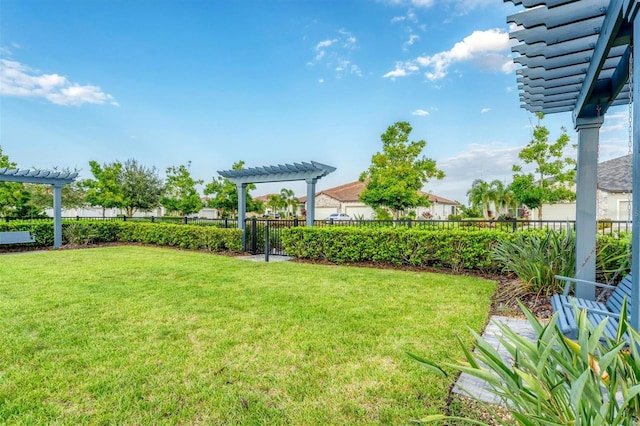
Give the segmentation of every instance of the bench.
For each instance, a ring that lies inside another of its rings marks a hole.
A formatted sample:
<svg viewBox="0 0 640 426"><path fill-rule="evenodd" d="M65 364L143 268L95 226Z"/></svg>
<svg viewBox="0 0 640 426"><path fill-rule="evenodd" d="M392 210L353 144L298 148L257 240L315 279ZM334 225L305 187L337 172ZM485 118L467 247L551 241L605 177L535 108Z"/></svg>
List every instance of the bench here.
<svg viewBox="0 0 640 426"><path fill-rule="evenodd" d="M615 338L618 326L618 321L623 301L626 298L629 305L631 297L632 278L630 273L616 286L604 284L578 279L560 276L555 277L566 282L563 293L551 296L551 303L554 313L558 311L558 326L564 335L572 339L577 339L577 328L575 307L586 310L589 321L595 326L601 323L606 318L610 318L605 329L605 334L612 339ZM612 290L605 303L569 296L572 285L578 286L579 285L588 286Z"/></svg>
<svg viewBox="0 0 640 426"><path fill-rule="evenodd" d="M35 238L31 234L29 231L7 231L5 232L0 232L0 244L14 244L31 243L35 242Z"/></svg>

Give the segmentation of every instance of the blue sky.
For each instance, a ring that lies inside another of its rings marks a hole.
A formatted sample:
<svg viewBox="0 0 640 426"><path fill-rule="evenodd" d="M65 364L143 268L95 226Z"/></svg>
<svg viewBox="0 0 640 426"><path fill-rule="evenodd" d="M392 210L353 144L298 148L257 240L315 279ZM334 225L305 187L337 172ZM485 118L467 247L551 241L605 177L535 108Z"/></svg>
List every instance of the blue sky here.
<svg viewBox="0 0 640 426"><path fill-rule="evenodd" d="M506 16L520 10L499 0L305 0L271 1L139 0L0 0L0 147L21 168L77 167L83 177L90 177L88 162L93 159L102 163L133 158L147 166L156 166L164 177L165 168L191 162L192 176L208 181L240 159L251 167L313 160L337 167L337 171L318 182L317 190L355 181L381 146L380 136L394 121L409 121L414 128L411 139L428 141L424 154L435 160L448 177L425 184L425 191L466 203L466 192L475 178L509 180L520 149L529 141L534 117L519 106L515 68L512 64ZM627 109L610 110L601 132L600 160L627 154ZM576 143L570 112L544 118L554 140L564 125ZM288 187L305 196L304 183L259 184L254 196Z"/></svg>

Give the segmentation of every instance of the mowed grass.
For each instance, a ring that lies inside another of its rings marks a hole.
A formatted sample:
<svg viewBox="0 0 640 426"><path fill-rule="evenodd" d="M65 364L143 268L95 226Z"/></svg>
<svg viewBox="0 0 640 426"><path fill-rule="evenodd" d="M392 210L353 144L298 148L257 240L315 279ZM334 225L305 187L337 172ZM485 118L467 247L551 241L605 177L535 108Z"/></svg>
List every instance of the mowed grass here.
<svg viewBox="0 0 640 426"><path fill-rule="evenodd" d="M462 358L453 335L459 334L472 346L467 327L480 331L486 320L495 283L471 277L403 271L281 262L261 263L202 253L149 247L124 246L117 247L25 253L0 256L0 424L247 424L402 424L444 409L450 383L424 370L405 354L408 350L432 360L443 361Z"/></svg>

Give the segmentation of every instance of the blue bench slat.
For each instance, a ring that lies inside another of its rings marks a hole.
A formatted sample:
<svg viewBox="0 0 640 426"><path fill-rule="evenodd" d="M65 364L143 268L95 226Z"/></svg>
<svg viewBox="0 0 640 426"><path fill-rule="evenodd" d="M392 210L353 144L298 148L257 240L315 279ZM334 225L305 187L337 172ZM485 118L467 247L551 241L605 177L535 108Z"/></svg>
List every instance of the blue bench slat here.
<svg viewBox="0 0 640 426"><path fill-rule="evenodd" d="M578 298L558 294L551 296L551 304L554 312L559 312L558 321L558 326L563 333L568 337L573 339L577 338L577 327L575 315L574 305L587 310L587 317L593 326L595 326L602 322L605 318L609 318L605 329L605 333L608 337L613 338L617 332L618 322L617 318L607 315L607 312L613 314L620 314L623 300L626 298L629 304L630 300L632 282L632 278L629 273L616 287L605 303ZM597 312L593 310L602 311Z"/></svg>
<svg viewBox="0 0 640 426"><path fill-rule="evenodd" d="M7 231L3 232L0 232L0 244L12 244L31 243L36 241L29 231Z"/></svg>

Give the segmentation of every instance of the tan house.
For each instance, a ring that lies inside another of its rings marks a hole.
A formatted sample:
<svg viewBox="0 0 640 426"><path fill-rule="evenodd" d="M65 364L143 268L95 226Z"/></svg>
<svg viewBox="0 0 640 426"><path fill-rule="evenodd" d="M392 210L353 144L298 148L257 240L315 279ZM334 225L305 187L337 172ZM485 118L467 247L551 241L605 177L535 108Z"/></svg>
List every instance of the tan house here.
<svg viewBox="0 0 640 426"><path fill-rule="evenodd" d="M597 216L598 220L606 219L626 221L629 215L628 208L630 204L632 188L632 170L631 166L632 154L602 162L598 164ZM543 220L576 220L576 202L565 202L564 203L548 204L543 204ZM537 219L537 209L533 209L531 219Z"/></svg>
<svg viewBox="0 0 640 426"><path fill-rule="evenodd" d="M373 219L374 215L374 210L369 206L359 200L359 195L365 188L365 183L358 181L350 183L321 191L315 194L315 218L318 220L324 220L332 213L345 213L352 218L361 218L367 220ZM418 207L416 210L416 218L447 219L450 214L455 214L459 203L431 194L420 192L428 196L431 203L430 207ZM304 203L306 211L306 197L301 197L300 202Z"/></svg>

